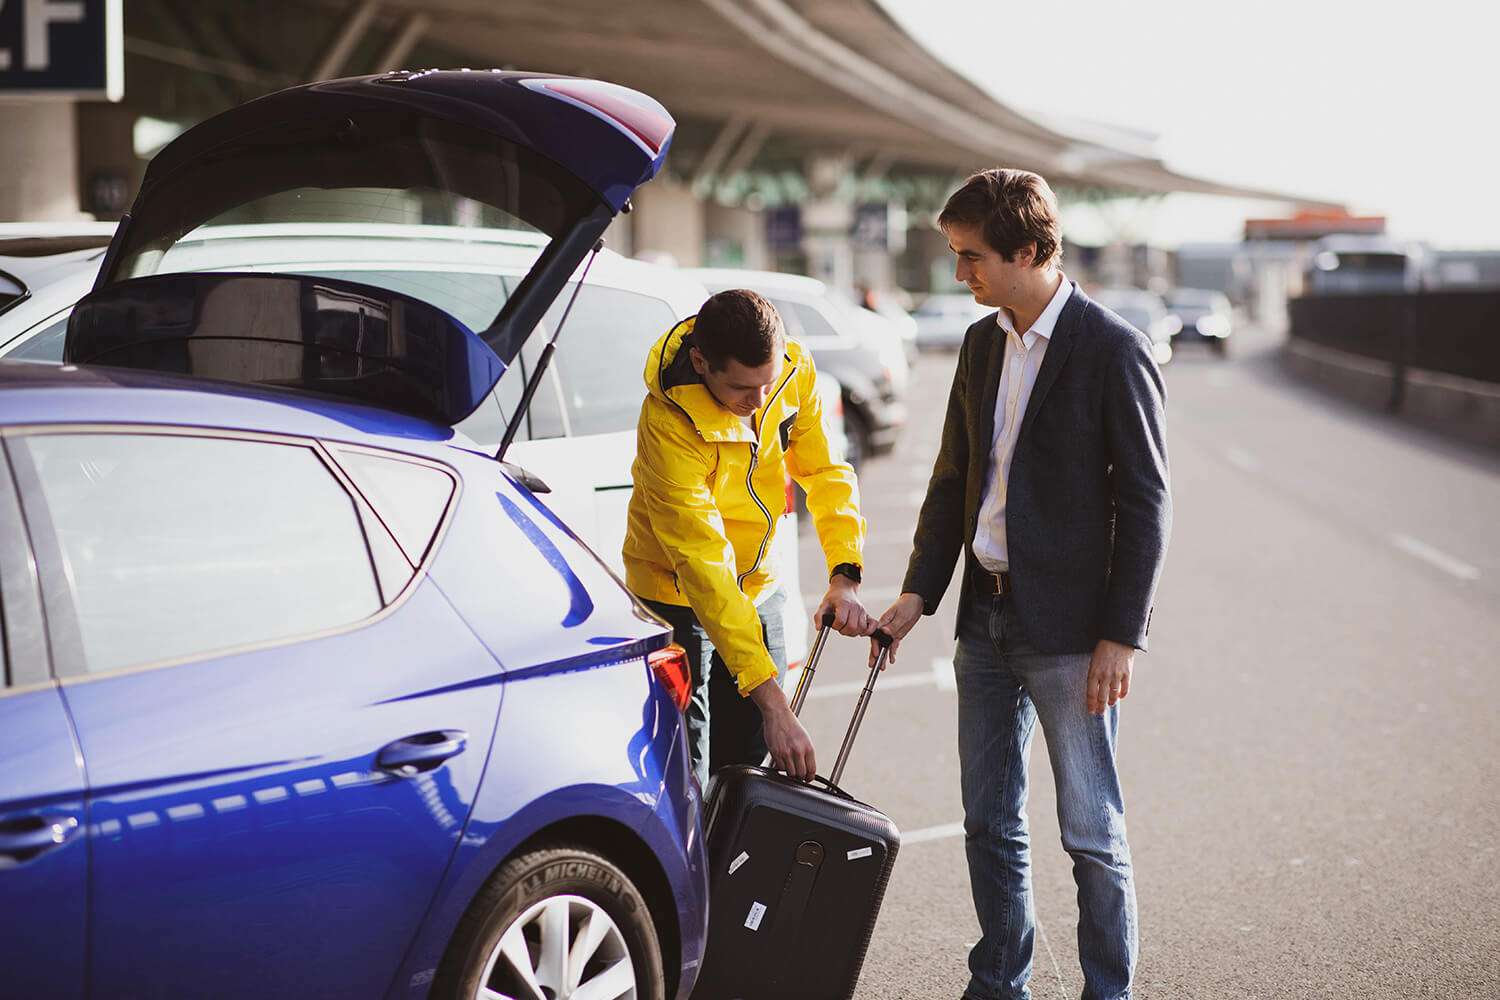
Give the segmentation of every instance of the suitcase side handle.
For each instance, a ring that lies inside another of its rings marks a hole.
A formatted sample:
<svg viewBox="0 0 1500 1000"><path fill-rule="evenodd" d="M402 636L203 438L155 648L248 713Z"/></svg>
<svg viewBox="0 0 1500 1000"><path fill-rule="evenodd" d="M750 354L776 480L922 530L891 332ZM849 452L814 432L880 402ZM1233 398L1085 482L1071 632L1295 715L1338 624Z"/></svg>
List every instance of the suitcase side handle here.
<svg viewBox="0 0 1500 1000"><path fill-rule="evenodd" d="M838 785L862 722L878 676L884 669L893 639L885 630L877 629L871 638L880 645L880 651L876 661L870 671L865 685L861 693L834 767L829 777L829 783L834 786Z"/></svg>

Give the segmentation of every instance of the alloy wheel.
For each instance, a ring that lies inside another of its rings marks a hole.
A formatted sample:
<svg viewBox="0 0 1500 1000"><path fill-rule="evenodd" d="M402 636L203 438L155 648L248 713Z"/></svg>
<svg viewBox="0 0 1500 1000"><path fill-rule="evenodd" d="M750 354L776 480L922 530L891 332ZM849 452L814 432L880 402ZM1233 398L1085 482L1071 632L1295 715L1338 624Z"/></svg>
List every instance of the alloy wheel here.
<svg viewBox="0 0 1500 1000"><path fill-rule="evenodd" d="M546 898L527 909L507 928L487 960L475 1000L636 1000L636 977L628 946L620 929L606 911L587 898L575 895L562 895Z"/></svg>

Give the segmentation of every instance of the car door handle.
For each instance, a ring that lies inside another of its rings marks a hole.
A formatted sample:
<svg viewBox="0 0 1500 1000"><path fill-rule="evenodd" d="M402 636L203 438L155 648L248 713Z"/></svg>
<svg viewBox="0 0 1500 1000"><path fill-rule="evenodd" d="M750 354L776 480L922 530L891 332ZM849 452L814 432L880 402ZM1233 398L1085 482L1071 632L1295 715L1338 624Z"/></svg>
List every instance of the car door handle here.
<svg viewBox="0 0 1500 1000"><path fill-rule="evenodd" d="M77 816L58 813L39 813L20 816L0 821L0 857L9 858L17 862L24 862L66 843L78 832L80 825Z"/></svg>
<svg viewBox="0 0 1500 1000"><path fill-rule="evenodd" d="M436 768L446 760L464 751L467 744L467 733L459 730L443 730L414 735L392 742L379 751L376 758L377 768L399 777L410 777Z"/></svg>

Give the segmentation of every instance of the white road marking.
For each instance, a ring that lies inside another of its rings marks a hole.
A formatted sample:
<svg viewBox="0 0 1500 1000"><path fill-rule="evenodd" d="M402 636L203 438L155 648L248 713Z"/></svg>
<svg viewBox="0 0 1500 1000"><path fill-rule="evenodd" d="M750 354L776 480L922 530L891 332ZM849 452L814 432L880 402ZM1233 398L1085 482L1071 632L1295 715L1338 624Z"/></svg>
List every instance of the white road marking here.
<svg viewBox="0 0 1500 1000"><path fill-rule="evenodd" d="M901 836L901 842L903 846L921 842L962 837L964 833L963 822L958 822L903 832Z"/></svg>
<svg viewBox="0 0 1500 1000"><path fill-rule="evenodd" d="M1034 915L1034 917L1039 937L1050 959L1057 983L1060 1000L1068 1000L1067 991L1060 970L1060 966L1047 938L1039 913Z"/></svg>
<svg viewBox="0 0 1500 1000"><path fill-rule="evenodd" d="M1225 450L1225 456L1231 464L1245 472L1256 472L1261 465L1254 456L1242 449L1235 447L1231 447Z"/></svg>
<svg viewBox="0 0 1500 1000"><path fill-rule="evenodd" d="M932 670L935 684L939 690L950 691L956 691L956 678L952 659L945 657L935 657L932 662Z"/></svg>
<svg viewBox="0 0 1500 1000"><path fill-rule="evenodd" d="M864 688L865 680L819 685L815 682L814 686L807 694L807 699L838 697L856 695ZM877 690L932 685L933 681L932 677L918 674L899 674L894 676L878 679L876 685Z"/></svg>
<svg viewBox="0 0 1500 1000"><path fill-rule="evenodd" d="M1480 577L1480 570L1413 537L1398 533L1391 536L1391 542L1402 551L1460 579L1472 581Z"/></svg>
<svg viewBox="0 0 1500 1000"><path fill-rule="evenodd" d="M931 672L924 674L904 673L881 677L876 684L876 690L918 687L931 685L941 691L956 692L956 680L951 659L944 657L933 658ZM863 689L865 680L817 685L808 692L807 698L826 698L856 695Z"/></svg>

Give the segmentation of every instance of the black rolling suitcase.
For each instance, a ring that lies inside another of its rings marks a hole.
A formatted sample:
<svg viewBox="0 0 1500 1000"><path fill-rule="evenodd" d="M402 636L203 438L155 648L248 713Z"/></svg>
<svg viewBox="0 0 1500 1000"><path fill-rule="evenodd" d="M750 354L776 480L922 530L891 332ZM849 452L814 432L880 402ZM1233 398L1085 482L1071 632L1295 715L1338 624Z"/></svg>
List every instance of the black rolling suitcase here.
<svg viewBox="0 0 1500 1000"><path fill-rule="evenodd" d="M733 766L719 771L707 815L706 847L710 869L710 927L704 961L693 1000L841 1000L852 996L899 846L900 834L893 822L878 810L849 796L837 786L886 657L890 640L879 632L883 648L862 692L830 778L807 784L765 767ZM799 713L831 629L831 616L825 618L792 701L793 711Z"/></svg>

